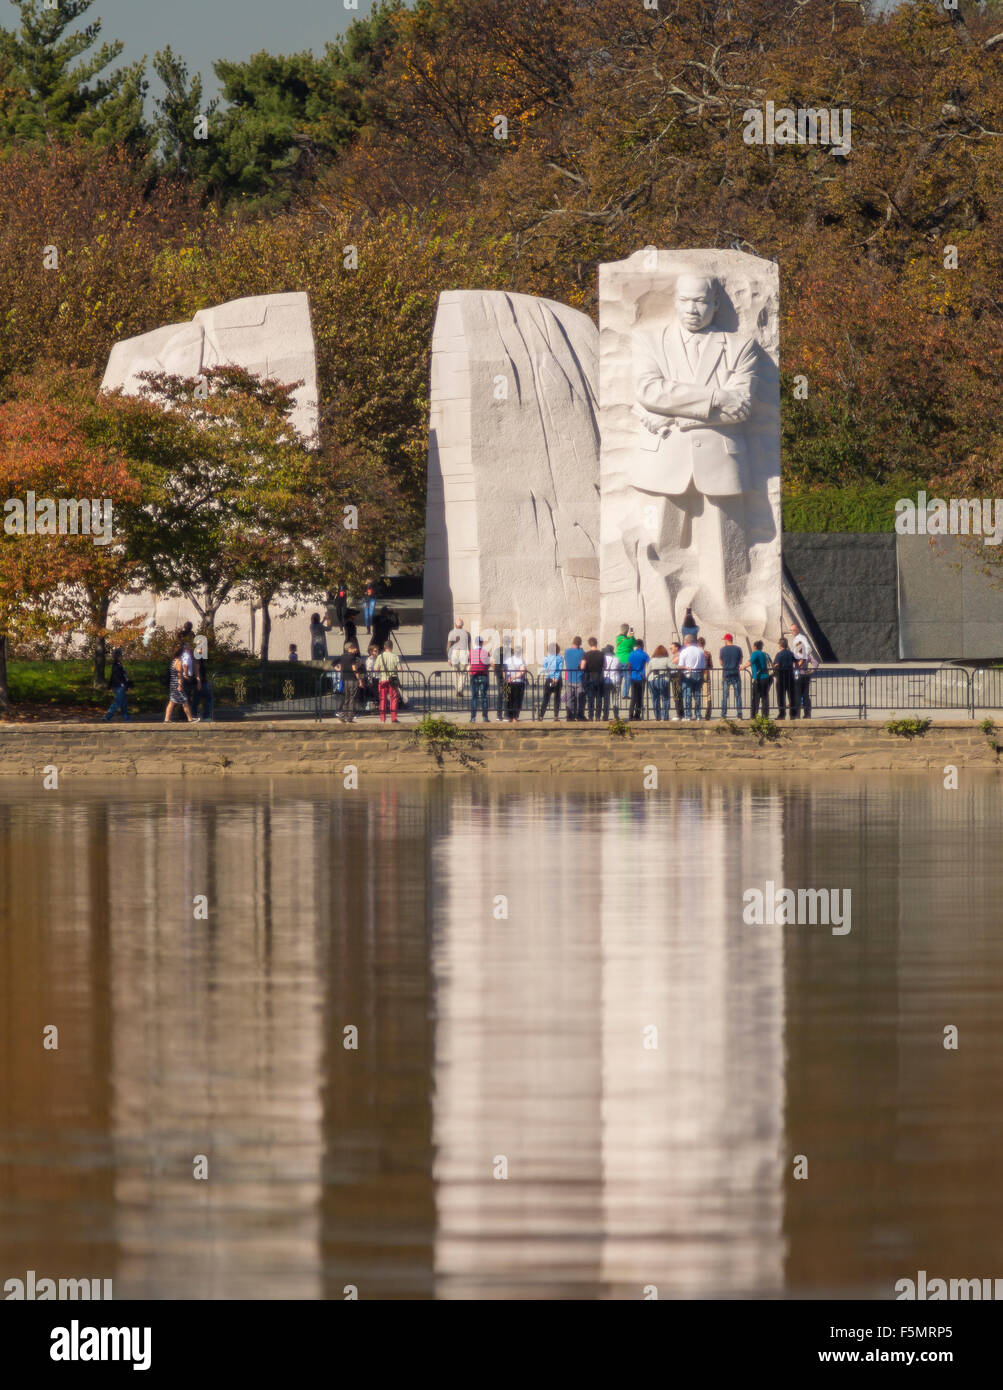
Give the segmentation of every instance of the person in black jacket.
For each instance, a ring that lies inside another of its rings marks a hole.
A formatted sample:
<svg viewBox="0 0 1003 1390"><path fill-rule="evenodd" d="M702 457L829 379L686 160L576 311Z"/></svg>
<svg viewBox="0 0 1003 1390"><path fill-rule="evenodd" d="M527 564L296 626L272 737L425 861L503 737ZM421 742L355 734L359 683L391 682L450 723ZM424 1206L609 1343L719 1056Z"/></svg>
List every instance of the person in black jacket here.
<svg viewBox="0 0 1003 1390"><path fill-rule="evenodd" d="M344 631L346 612L348 605L347 590L345 585L340 583L335 594L334 601L335 618L340 630Z"/></svg>
<svg viewBox="0 0 1003 1390"><path fill-rule="evenodd" d="M773 667L778 708L778 720L786 719L786 710L789 706L791 720L799 717L795 694L795 674L796 662L793 654L789 649L788 640L782 636L779 640L779 649L773 659Z"/></svg>
<svg viewBox="0 0 1003 1390"><path fill-rule="evenodd" d="M358 646L353 642L347 642L340 661L343 691L343 708L336 716L344 722L353 722L356 717L357 706L361 690L362 683L365 679L365 664L359 652Z"/></svg>
<svg viewBox="0 0 1003 1390"><path fill-rule="evenodd" d="M122 662L122 653L120 648L115 648L113 654L112 666L108 682L108 686L113 694L112 703L102 722L111 722L116 712L121 714L124 722L130 722L127 703L127 691L132 684Z"/></svg>
<svg viewBox="0 0 1003 1390"><path fill-rule="evenodd" d="M391 632L400 627L399 615L387 605L383 605L373 619L372 628L372 639L382 648L386 647L390 641Z"/></svg>

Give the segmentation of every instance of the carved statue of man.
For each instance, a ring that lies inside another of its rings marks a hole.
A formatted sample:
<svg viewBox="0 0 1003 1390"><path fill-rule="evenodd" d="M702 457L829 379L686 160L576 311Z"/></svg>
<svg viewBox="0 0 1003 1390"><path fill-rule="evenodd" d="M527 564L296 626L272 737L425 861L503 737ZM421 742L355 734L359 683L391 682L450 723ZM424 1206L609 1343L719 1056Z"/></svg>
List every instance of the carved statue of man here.
<svg viewBox="0 0 1003 1390"><path fill-rule="evenodd" d="M744 426L753 409L758 357L756 341L712 327L720 301L720 287L711 276L681 275L675 289L675 319L658 331L636 330L632 336L634 411L640 422L630 475L631 485L652 499L645 507L647 546L641 583L651 596L653 612L662 609L667 591L677 618L690 605L697 616L713 622L742 607L748 563L744 495L753 489Z"/></svg>

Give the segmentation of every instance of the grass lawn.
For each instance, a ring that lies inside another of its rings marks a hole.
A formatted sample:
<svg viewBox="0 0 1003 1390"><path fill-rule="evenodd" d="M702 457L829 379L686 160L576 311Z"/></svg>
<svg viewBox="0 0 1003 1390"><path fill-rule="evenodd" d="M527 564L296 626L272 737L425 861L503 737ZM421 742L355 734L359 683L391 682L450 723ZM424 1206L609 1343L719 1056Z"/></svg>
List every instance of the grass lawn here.
<svg viewBox="0 0 1003 1390"><path fill-rule="evenodd" d="M6 718L91 718L105 711L111 703L111 691L93 686L93 663L85 659L74 660L8 661L8 686L12 707ZM217 704L236 704L234 685L242 676L245 699L282 698L285 683L292 682L294 695L313 694L318 673L310 667L284 661L268 663L263 690L260 664L255 657L229 659L222 668L212 668ZM144 660L127 660L126 669L135 686L129 693L130 714L162 714L167 700L169 663L164 659ZM105 669L110 675L110 656Z"/></svg>

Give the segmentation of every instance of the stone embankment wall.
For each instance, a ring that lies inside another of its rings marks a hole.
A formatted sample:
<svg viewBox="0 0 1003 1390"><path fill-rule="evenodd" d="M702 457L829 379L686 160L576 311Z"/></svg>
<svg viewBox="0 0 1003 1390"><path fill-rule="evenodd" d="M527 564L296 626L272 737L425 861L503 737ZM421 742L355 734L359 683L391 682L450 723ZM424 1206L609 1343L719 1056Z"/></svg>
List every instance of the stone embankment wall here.
<svg viewBox="0 0 1003 1390"><path fill-rule="evenodd" d="M332 723L212 724L197 727L145 725L101 727L61 724L0 726L0 777L43 777L55 767L60 777L232 777L324 774L341 777L349 764L361 774L474 776L496 773L532 774L549 777L564 773L629 772L653 763L661 769L678 765L690 772L777 771L935 771L941 774L947 765L999 772L1003 763L991 740L972 722L936 723L924 734L908 740L879 726L826 720L783 726L777 742L760 744L744 725L734 734L723 723L637 726L631 738L611 738L604 727L531 724L475 726L481 742L444 751L440 763L426 747L410 745L408 727L355 729Z"/></svg>

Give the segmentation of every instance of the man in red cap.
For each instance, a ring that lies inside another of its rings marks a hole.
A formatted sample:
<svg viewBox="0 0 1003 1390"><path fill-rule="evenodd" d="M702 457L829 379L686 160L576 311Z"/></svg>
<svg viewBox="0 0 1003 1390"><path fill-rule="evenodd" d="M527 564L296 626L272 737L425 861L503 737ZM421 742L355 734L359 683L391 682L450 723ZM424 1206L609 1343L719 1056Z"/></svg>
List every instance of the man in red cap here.
<svg viewBox="0 0 1003 1390"><path fill-rule="evenodd" d="M724 634L724 644L719 653L722 672L722 692L721 717L726 719L729 688L733 689L734 693L738 719L742 719L741 675L742 655L741 648L734 644L732 633Z"/></svg>

